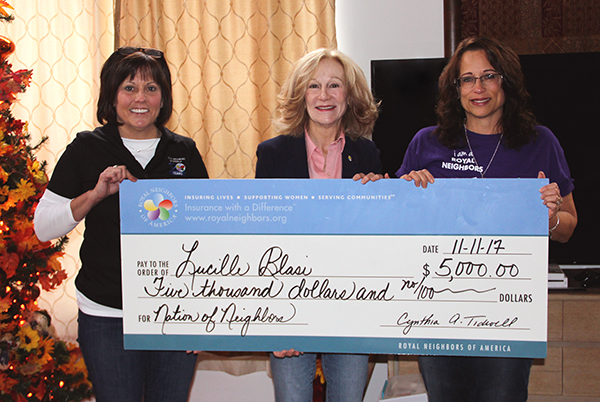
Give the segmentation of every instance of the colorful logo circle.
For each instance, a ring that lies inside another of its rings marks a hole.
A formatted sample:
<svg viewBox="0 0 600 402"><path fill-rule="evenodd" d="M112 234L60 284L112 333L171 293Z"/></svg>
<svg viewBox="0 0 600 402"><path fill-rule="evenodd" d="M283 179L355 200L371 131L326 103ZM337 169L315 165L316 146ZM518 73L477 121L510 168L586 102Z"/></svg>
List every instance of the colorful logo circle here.
<svg viewBox="0 0 600 402"><path fill-rule="evenodd" d="M186 169L186 168L185 164L181 163L177 163L175 166L175 169L180 173L184 173Z"/></svg>
<svg viewBox="0 0 600 402"><path fill-rule="evenodd" d="M143 205L146 211L147 210L147 215L150 220L154 221L158 219L165 221L169 219L170 215L170 211L173 207L173 203L170 199L165 199L163 195L156 193L145 201Z"/></svg>

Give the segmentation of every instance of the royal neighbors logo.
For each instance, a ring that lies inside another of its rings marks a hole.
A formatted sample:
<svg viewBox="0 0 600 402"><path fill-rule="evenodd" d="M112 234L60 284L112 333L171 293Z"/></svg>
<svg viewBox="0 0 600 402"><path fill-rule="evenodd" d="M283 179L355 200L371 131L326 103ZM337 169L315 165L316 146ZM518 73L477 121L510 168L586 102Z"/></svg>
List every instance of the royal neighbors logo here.
<svg viewBox="0 0 600 402"><path fill-rule="evenodd" d="M172 192L164 188L156 187L143 192L145 193L140 198L138 204L140 218L150 226L155 227L165 227L171 224L176 218L178 204L176 198Z"/></svg>

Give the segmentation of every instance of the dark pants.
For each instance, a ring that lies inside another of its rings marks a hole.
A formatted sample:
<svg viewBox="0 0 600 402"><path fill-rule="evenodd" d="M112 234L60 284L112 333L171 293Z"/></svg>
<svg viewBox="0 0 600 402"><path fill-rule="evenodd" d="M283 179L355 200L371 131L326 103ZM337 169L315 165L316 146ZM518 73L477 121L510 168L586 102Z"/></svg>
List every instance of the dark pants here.
<svg viewBox="0 0 600 402"><path fill-rule="evenodd" d="M427 390L429 402L518 402L527 400L529 376L533 359L515 358L478 357L430 356L420 356L419 361L420 368Z"/></svg>
<svg viewBox="0 0 600 402"><path fill-rule="evenodd" d="M90 316L79 311L78 324L78 339L93 387L97 402L170 402L187 402L191 383L195 372L196 355L180 351L149 351L125 350L123 344L123 329L122 318L113 318Z"/></svg>

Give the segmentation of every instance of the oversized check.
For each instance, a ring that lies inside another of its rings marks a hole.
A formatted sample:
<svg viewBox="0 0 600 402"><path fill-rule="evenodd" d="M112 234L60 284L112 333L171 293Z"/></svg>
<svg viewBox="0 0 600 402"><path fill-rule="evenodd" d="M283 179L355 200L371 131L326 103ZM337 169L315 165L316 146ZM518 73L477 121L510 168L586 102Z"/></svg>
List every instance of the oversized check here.
<svg viewBox="0 0 600 402"><path fill-rule="evenodd" d="M546 357L547 300L548 213L540 198L539 189L549 181L542 179L439 179L425 190L403 180L382 180L364 185L350 180L143 180L121 184L120 201L125 348L133 349L208 350L218 351L269 351L293 348L308 352L325 352L530 357Z"/></svg>

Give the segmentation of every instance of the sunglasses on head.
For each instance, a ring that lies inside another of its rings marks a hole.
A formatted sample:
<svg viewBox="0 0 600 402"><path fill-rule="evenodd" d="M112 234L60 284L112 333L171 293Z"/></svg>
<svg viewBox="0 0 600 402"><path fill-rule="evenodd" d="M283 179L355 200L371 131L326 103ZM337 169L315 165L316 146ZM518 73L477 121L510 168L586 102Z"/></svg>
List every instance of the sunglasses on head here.
<svg viewBox="0 0 600 402"><path fill-rule="evenodd" d="M117 50L121 55L126 56L130 55L134 53L139 52L143 53L151 57L156 58L163 58L165 54L161 51L157 49L150 48L134 47L122 47Z"/></svg>

